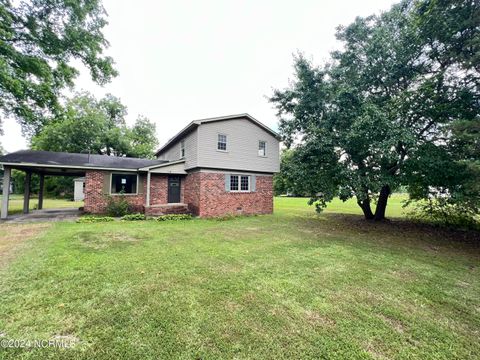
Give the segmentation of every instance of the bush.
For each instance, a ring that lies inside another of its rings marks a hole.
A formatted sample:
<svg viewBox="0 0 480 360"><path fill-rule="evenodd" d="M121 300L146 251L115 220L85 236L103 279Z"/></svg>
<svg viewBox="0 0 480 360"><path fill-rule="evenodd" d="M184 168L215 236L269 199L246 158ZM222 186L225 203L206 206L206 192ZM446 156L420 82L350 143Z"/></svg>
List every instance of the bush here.
<svg viewBox="0 0 480 360"><path fill-rule="evenodd" d="M106 222L110 222L116 220L112 217L104 216L84 216L76 220L77 223L89 223Z"/></svg>
<svg viewBox="0 0 480 360"><path fill-rule="evenodd" d="M144 214L138 213L134 213L136 214L129 214L125 215L120 219L123 221L139 221L146 220L146 216Z"/></svg>
<svg viewBox="0 0 480 360"><path fill-rule="evenodd" d="M125 194L121 194L117 196L108 196L106 211L109 216L120 217L124 216L130 213L130 205L126 199Z"/></svg>
<svg viewBox="0 0 480 360"><path fill-rule="evenodd" d="M467 229L480 229L480 219L478 213L470 208L461 206L457 204L453 204L437 199L429 199L431 200L418 202L408 214L409 218L415 221L419 221L428 223L439 226Z"/></svg>
<svg viewBox="0 0 480 360"><path fill-rule="evenodd" d="M170 214L168 215L164 215L154 218L153 219L157 221L162 221L175 220L173 221L180 220L188 220L192 219L192 215L188 214Z"/></svg>

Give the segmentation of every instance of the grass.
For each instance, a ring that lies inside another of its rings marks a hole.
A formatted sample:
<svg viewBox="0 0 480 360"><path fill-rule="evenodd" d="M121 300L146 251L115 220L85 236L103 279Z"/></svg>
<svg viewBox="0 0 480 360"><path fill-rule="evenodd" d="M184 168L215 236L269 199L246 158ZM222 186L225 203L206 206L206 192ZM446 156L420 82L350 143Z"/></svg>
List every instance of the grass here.
<svg viewBox="0 0 480 360"><path fill-rule="evenodd" d="M274 215L218 220L123 222L95 224L55 223L28 239L23 237L21 250L0 271L0 339L66 339L77 344L72 348L0 349L1 359L26 359L49 358L82 359L232 358L455 359L478 358L480 327L480 257L478 234L446 231L411 224L399 219L386 223L366 223L357 215L328 213L317 215L304 199L276 198ZM8 231L0 230L0 238L21 231L12 225ZM339 202L328 211L343 211ZM356 211L347 203L345 212Z"/></svg>
<svg viewBox="0 0 480 360"><path fill-rule="evenodd" d="M75 202L70 200L62 199L54 199L44 198L43 208L46 209L72 208L78 208L83 206L83 201ZM23 210L23 195L11 194L9 198L9 215L21 213ZM38 202L38 198L31 198L29 204L29 209L32 210L36 209ZM0 203L3 196L0 194Z"/></svg>
<svg viewBox="0 0 480 360"><path fill-rule="evenodd" d="M306 214L310 214L314 208L314 206L306 206L307 198L300 198L278 197L275 200L277 210L282 211L289 211L299 214L303 213ZM330 202L325 210L325 213L337 213L361 215L362 211L354 199L350 199L344 202L337 198ZM408 210L408 208L403 209L403 204L408 198L408 194L392 194L388 201L388 206L386 212L386 217L394 218L405 217ZM375 211L375 205L372 203L372 210Z"/></svg>

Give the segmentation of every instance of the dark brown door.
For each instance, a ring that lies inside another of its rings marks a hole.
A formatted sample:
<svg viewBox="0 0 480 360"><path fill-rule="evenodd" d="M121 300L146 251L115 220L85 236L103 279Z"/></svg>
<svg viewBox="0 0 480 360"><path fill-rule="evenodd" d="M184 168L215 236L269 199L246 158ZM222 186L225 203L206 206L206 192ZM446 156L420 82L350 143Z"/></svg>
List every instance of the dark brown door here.
<svg viewBox="0 0 480 360"><path fill-rule="evenodd" d="M181 190L180 182L181 180L179 176L169 176L168 181L168 203L180 203L180 188Z"/></svg>

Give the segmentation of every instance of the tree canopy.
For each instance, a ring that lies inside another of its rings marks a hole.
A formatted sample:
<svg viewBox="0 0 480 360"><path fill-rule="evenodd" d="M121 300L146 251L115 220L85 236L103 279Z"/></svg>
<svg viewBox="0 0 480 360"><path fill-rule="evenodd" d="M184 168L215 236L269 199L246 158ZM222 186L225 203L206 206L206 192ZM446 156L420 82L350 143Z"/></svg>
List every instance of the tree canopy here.
<svg viewBox="0 0 480 360"><path fill-rule="evenodd" d="M155 124L144 117L139 117L131 128L126 123L127 108L115 96L109 95L97 101L90 93L82 93L69 100L65 106L65 112L60 116L43 127L42 131L33 137L31 143L32 149L41 150L84 153L88 152L98 154L135 157L153 157L157 144Z"/></svg>
<svg viewBox="0 0 480 360"><path fill-rule="evenodd" d="M338 27L337 37L343 44L342 50L334 52L329 63L320 67L315 66L302 55L295 56L295 79L285 90L276 90L270 100L276 105L280 119L280 128L286 144L294 148L289 169L290 182L298 192L310 194L311 200L320 209L336 195L345 200L355 196L366 218L380 220L384 218L388 197L398 186L406 186L412 199L426 199L436 195L479 211L480 205L480 191L473 184L478 183L480 102L480 68L479 64L480 44L480 5L478 1L454 0L408 0L393 6L391 10L380 15L357 19L347 27ZM378 203L374 212L370 206L373 200Z"/></svg>
<svg viewBox="0 0 480 360"><path fill-rule="evenodd" d="M109 44L101 31L107 23L105 19L106 14L100 0L67 1L63 0L26 0L20 1L0 0L0 109L5 115L17 118L25 132L32 134L38 132L49 117L57 115L61 110L59 99L60 92L63 88L72 86L78 71L71 63L75 58L89 69L92 79L99 84L104 84L117 74L111 58L102 54Z"/></svg>

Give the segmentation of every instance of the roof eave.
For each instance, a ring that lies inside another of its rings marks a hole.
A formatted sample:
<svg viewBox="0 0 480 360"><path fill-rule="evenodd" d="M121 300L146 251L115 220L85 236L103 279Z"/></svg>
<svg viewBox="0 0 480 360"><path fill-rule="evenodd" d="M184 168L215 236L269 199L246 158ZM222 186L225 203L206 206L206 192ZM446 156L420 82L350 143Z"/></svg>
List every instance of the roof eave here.
<svg viewBox="0 0 480 360"><path fill-rule="evenodd" d="M1 165L12 167L26 167L49 168L72 169L92 170L115 171L137 172L140 169L136 168L129 168L107 167L100 167L73 165L65 165L45 164L39 163L17 162L0 162L0 166Z"/></svg>
<svg viewBox="0 0 480 360"><path fill-rule="evenodd" d="M182 159L180 160L158 164L146 167L139 168L138 170L141 171L147 171L158 168L169 166L185 162L185 159Z"/></svg>

